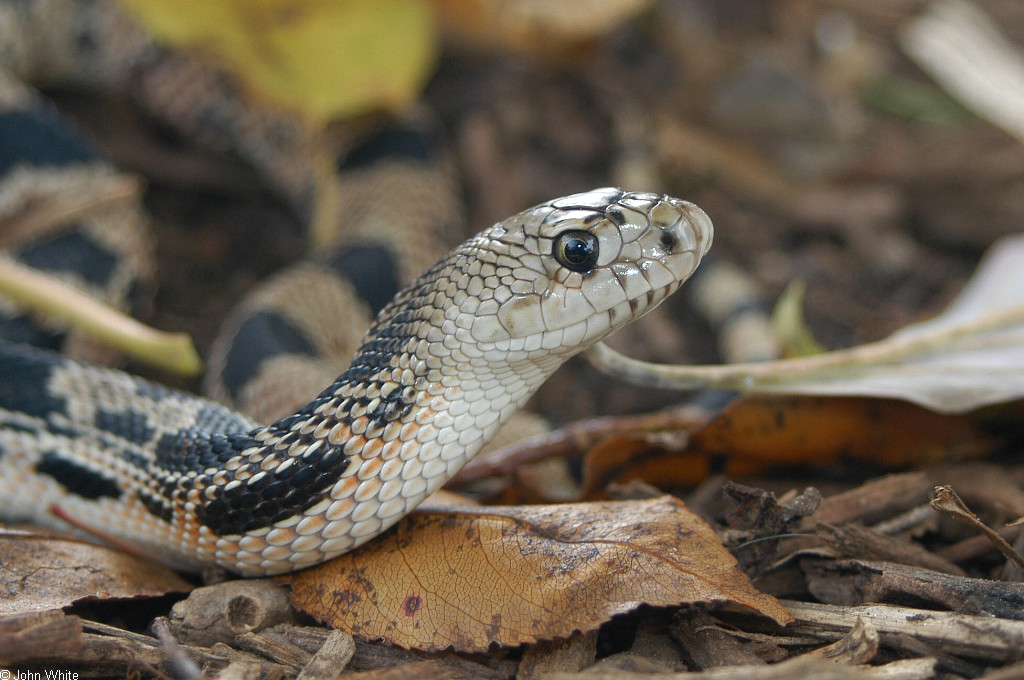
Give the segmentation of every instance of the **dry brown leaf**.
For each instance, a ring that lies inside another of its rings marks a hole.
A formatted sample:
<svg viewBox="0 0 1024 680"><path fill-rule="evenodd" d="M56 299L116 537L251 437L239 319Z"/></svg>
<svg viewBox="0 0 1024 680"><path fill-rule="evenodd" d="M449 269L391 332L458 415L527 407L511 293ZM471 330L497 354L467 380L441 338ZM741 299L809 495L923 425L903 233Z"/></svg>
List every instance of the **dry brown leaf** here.
<svg viewBox="0 0 1024 680"><path fill-rule="evenodd" d="M588 449L583 460L583 498L599 497L610 483L624 483L637 478L665 489L689 488L709 476L713 468L730 476L762 474L781 465L832 465L851 460L866 461L888 469L949 462L982 455L999 443L999 422L1019 420L1020 403L968 414L946 415L901 400L852 397L816 397L748 395L731 403L724 411L690 432L687 447L666 446L663 437L645 433L630 433L606 438Z"/></svg>
<svg viewBox="0 0 1024 680"><path fill-rule="evenodd" d="M367 639L380 638L402 647L432 650L484 651L493 643L511 646L593 630L613 616L646 604L659 606L726 601L745 605L783 624L791 619L777 600L754 589L710 527L676 498L667 496L653 500L540 506L434 507L405 518L390 532L362 548L313 569L277 578L293 586L292 603L321 621Z"/></svg>
<svg viewBox="0 0 1024 680"><path fill-rule="evenodd" d="M169 569L153 562L108 548L76 540L26 532L0 531L0 590L4 595L0 600L0 615L63 608L85 599L119 599L160 596L172 592L188 592L192 587Z"/></svg>
<svg viewBox="0 0 1024 680"><path fill-rule="evenodd" d="M732 475L757 474L778 465L809 464L822 465L839 463L845 460L870 461L887 468L925 465L980 455L991 449L995 438L986 432L987 413L956 415L939 414L920 406L899 400L855 397L814 397L749 395L732 404L703 428L691 434L691 452L730 456L725 473Z"/></svg>
<svg viewBox="0 0 1024 680"><path fill-rule="evenodd" d="M641 480L667 490L692 487L707 479L712 473L712 460L701 452L691 453L686 449L665 446L662 438L640 434L624 435L607 438L588 449L583 458L582 499L603 498L610 483L624 484L634 480Z"/></svg>

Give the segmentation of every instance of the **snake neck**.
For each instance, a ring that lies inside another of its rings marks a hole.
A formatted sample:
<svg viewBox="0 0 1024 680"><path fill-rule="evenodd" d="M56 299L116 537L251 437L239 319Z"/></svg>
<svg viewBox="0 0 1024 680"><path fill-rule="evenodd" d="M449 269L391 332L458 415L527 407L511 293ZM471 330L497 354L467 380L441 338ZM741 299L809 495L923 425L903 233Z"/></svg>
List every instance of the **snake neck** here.
<svg viewBox="0 0 1024 680"><path fill-rule="evenodd" d="M215 451L222 465L212 465L181 490L187 503L192 500L198 524L219 537L279 531L308 517L331 524L328 535L345 532L345 539L331 540L320 555L339 553L356 546L398 520L461 469L564 360L561 356L517 357L503 362L464 346L446 348L427 339L409 340L402 326L417 321L400 312L374 329L349 368L315 399L294 414L242 435L219 435L203 441L178 441L185 449Z"/></svg>
<svg viewBox="0 0 1024 680"><path fill-rule="evenodd" d="M522 253L494 239L507 233L500 225L469 240L403 290L379 314L349 368L311 402L293 415L239 437L200 447L188 441L185 450L218 448L217 458L186 492L199 522L217 536L254 535L291 528L281 523L329 523L320 557L352 548L394 523L457 472L565 360L612 330L610 325L576 343L544 346L543 337L563 338L561 334L494 334L495 311L483 314L499 295L513 296L512 288L501 290ZM517 275L540 278L535 269ZM493 322L481 332L480 318Z"/></svg>

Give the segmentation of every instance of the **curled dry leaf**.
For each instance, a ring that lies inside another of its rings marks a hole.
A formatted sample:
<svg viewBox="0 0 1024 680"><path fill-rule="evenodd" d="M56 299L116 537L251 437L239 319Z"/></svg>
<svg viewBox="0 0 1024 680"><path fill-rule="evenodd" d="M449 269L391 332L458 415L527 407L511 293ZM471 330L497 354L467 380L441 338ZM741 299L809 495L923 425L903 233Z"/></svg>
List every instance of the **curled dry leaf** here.
<svg viewBox="0 0 1024 680"><path fill-rule="evenodd" d="M1024 235L1004 238L989 251L968 285L939 317L906 328L881 341L809 357L761 363L718 366L665 366L634 360L617 353L601 343L591 348L587 355L596 366L636 384L673 389L727 389L747 392L900 398L943 413L959 413L1024 397L1024 277L1019 276L1024 264Z"/></svg>
<svg viewBox="0 0 1024 680"><path fill-rule="evenodd" d="M192 587L169 569L153 562L109 548L76 540L26 532L0 531L0 591L5 594L0 600L0 615L62 608L86 599L121 599L162 596L171 592L188 592Z"/></svg>
<svg viewBox="0 0 1024 680"><path fill-rule="evenodd" d="M537 506L433 507L407 517L381 539L315 568L277 578L293 586L292 602L302 610L339 629L368 639L379 638L403 647L431 650L485 651L491 643L512 646L593 630L616 614L627 612L642 604L659 606L726 601L747 606L783 624L790 620L789 614L774 598L755 590L711 528L677 499L667 496L647 501Z"/></svg>

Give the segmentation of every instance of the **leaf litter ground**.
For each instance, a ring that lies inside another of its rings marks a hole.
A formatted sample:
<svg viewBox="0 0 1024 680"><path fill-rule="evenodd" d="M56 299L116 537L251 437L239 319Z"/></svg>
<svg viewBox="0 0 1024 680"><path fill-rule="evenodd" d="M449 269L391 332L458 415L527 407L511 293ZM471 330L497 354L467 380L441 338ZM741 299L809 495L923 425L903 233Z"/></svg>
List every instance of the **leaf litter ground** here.
<svg viewBox="0 0 1024 680"><path fill-rule="evenodd" d="M450 46L425 98L441 113L464 172L470 224L477 228L554 194L613 183L653 185L695 201L711 214L717 227L715 252L752 275L764 300L774 300L793 278L807 282L805 317L819 342L836 349L874 340L938 313L958 293L989 244L1021 229L1024 150L1003 132L955 107L899 50L899 28L910 17L868 5L836 9L810 4L771 4L728 17L711 4L694 3L695 15L667 6L618 30L570 61L480 53ZM1008 522L1023 514L1016 404L945 418L891 400L803 398L739 402L706 424L681 412L671 429L662 410L682 399L676 394L617 385L577 361L540 393L533 407L561 423L596 415L640 413L620 429L608 421L589 447L563 437L563 452L474 480L476 495L514 503L605 496L647 498L671 490L711 523L761 591L783 599L798 623L783 629L743 611L663 608L644 608L565 641L462 659L416 655L359 640L349 670L405 664L408 673L462 673L472 677L511 677L539 667L551 677L566 677L597 661L591 675L743 665L743 677L759 677L753 666L819 649L850 664L896 662L908 677L976 677L986 672L1012 674L1019 650L1020 571L990 541L928 506L934 486L948 484L993 529L1013 545L1022 533ZM258 279L303 251L299 223L241 167L190 148L172 148L182 167L208 167L205 180L162 163L146 198L157 222L163 278L152 321L159 327L190 332L204 349L224 312ZM300 626L244 630L270 608L263 593L229 597L230 649L182 646L184 654L215 670L237 659L294 674L327 645L328 631ZM617 340L633 356L677 363L714 361L714 334L681 293L659 318ZM139 668L160 667L177 653L133 631L116 635L103 622L67 626L66 617L48 614L0 629L7 640L69 640L93 655L131 649ZM154 167L138 149L162 148L165 139L116 103L64 92L58 100L95 131L100 142L130 167ZM821 666L810 656L772 667L772 677L865 677L871 671L859 666ZM1011 39L1024 35L1024 15L1012 5L983 4ZM823 38L838 25L855 28L852 48L838 52ZM921 556L922 550L954 566L943 570ZM803 490L811 485L824 497L817 506ZM884 82L905 85L879 100ZM50 604L84 613L78 600ZM104 621L117 623L117 611L103 610Z"/></svg>

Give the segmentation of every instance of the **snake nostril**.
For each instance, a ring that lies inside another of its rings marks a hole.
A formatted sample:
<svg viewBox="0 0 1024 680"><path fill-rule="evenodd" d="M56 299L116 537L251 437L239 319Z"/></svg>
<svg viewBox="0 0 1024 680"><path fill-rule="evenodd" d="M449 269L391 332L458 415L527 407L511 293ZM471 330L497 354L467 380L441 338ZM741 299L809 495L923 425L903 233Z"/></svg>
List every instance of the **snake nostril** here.
<svg viewBox="0 0 1024 680"><path fill-rule="evenodd" d="M661 231L660 243L670 255L678 242L678 241L675 235L668 231Z"/></svg>

